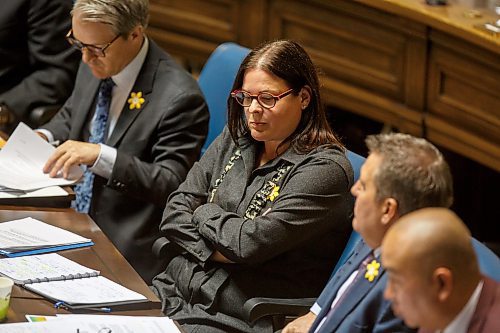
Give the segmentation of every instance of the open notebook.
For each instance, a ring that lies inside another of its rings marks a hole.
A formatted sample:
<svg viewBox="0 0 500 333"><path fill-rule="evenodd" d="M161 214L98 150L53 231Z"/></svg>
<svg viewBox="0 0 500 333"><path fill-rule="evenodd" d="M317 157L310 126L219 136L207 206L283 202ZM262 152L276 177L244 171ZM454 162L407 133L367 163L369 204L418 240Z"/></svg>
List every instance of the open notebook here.
<svg viewBox="0 0 500 333"><path fill-rule="evenodd" d="M13 279L15 283L24 287L66 307L73 309L103 307L111 307L149 302L146 297L138 293L128 289L100 275L100 272L81 265L55 253L31 256L0 259L0 274Z"/></svg>

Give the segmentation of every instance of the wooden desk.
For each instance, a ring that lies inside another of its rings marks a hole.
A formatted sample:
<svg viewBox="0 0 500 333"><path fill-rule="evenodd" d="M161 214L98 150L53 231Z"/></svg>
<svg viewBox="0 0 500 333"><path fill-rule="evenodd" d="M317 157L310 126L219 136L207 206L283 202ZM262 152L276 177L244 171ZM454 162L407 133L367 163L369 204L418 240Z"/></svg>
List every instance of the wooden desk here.
<svg viewBox="0 0 500 333"><path fill-rule="evenodd" d="M0 223L29 216L50 224L72 231L84 237L92 239L95 245L91 247L58 252L62 255L81 264L100 271L102 275L128 288L144 295L150 300L150 310L116 311L111 314L128 315L161 316L160 301L109 240L88 215L77 213L70 209L57 212L49 211L26 211L0 210ZM14 286L11 298L11 302L7 322L20 322L25 321L25 314L35 314L50 315L71 313L62 309L55 309L52 303L38 295L24 289L18 286Z"/></svg>

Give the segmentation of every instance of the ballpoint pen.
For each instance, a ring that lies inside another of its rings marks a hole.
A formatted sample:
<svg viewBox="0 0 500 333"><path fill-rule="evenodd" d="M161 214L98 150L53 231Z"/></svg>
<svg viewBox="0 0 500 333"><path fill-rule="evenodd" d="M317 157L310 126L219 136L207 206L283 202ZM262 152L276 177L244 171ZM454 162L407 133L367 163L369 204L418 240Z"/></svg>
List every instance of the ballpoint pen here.
<svg viewBox="0 0 500 333"><path fill-rule="evenodd" d="M88 309L88 310L100 312L109 313L112 311L111 308L107 307L87 307L83 309Z"/></svg>

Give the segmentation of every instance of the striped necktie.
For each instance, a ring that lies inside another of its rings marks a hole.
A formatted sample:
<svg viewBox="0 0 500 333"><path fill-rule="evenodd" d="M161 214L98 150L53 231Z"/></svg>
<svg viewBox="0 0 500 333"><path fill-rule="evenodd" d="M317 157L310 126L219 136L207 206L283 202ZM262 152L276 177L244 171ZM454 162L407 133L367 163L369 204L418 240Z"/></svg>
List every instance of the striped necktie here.
<svg viewBox="0 0 500 333"><path fill-rule="evenodd" d="M111 94L114 83L110 77L101 81L98 94L95 113L93 118L89 140L90 143L102 143L105 141L108 118L109 111L111 100ZM76 199L71 206L79 212L88 213L90 208L90 204L92 197L92 187L94 178L94 174L86 167L83 177L83 181L75 186Z"/></svg>

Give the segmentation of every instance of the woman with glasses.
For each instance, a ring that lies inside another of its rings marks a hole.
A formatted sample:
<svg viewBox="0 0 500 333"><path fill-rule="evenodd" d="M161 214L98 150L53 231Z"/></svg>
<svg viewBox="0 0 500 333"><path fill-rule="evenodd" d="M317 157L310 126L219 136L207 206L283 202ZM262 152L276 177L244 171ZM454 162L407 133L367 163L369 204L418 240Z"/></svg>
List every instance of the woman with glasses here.
<svg viewBox="0 0 500 333"><path fill-rule="evenodd" d="M293 41L277 41L257 47L244 60L237 74L228 104L228 126L190 171L185 182L169 197L160 229L170 242L169 253L172 257L165 271L153 280L154 289L161 298L165 314L178 321L187 332L266 332L272 329L270 319L261 320L252 325L243 319L242 308L245 301L253 297L316 297L326 282L345 244L350 231L350 214L352 210L352 199L348 190L353 183L353 173L342 146L328 125L319 91L319 82L314 65L302 47Z"/></svg>

